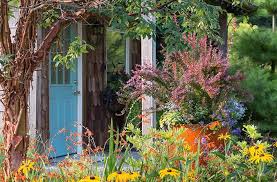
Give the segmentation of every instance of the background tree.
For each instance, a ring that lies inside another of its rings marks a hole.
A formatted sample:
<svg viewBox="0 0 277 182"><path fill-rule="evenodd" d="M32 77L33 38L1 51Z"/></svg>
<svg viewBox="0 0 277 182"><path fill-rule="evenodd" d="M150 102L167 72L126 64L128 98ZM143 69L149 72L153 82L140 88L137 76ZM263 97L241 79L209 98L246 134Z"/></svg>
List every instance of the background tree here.
<svg viewBox="0 0 277 182"><path fill-rule="evenodd" d="M234 49L240 57L247 57L251 59L253 61L259 64L264 66L269 65L271 66L271 73L275 73L277 58L277 34L274 32L267 30L260 29L256 28L258 29L251 29L245 30L241 32L236 32L236 33L233 46Z"/></svg>
<svg viewBox="0 0 277 182"><path fill-rule="evenodd" d="M208 34L211 37L216 37L218 8L207 4L201 0L190 1L188 0L161 0L156 2L147 0L76 0L21 0L16 3L6 0L0 0L0 61L1 65L0 76L0 83L3 93L2 102L4 106L4 128L3 132L6 158L4 164L6 178L9 177L19 166L26 156L26 152L29 144L28 127L28 105L27 103L33 74L35 70L45 58L52 44L56 39L60 31L69 24L78 21L84 21L89 17L93 16L117 29L125 31L128 36L137 37L155 36L155 29L162 29L166 32L165 39L167 43L172 49L180 44L180 35L189 32L195 32L200 35ZM9 15L11 15L13 9L19 9L19 13L15 37L11 38L11 31L9 25ZM37 28L40 26L47 29L46 34L41 43L37 44ZM57 60L65 63L70 60L59 57ZM149 19L149 14L155 19Z"/></svg>
<svg viewBox="0 0 277 182"><path fill-rule="evenodd" d="M262 3L262 7L266 9L268 13L272 16L272 29L274 33L276 28L276 23L277 7L277 0L264 0L266 1Z"/></svg>

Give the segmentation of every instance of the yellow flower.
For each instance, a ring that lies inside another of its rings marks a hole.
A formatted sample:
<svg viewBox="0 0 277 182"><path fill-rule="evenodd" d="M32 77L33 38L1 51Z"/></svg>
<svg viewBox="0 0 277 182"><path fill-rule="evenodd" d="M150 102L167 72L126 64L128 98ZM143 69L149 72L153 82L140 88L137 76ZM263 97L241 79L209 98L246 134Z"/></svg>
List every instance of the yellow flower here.
<svg viewBox="0 0 277 182"><path fill-rule="evenodd" d="M44 182L45 180L44 181L44 176L40 176L39 178L31 180L33 181L31 182Z"/></svg>
<svg viewBox="0 0 277 182"><path fill-rule="evenodd" d="M262 143L258 144L257 144L253 146L249 147L248 151L249 151L250 156L255 156L256 155L263 154L265 152L266 148L266 146Z"/></svg>
<svg viewBox="0 0 277 182"><path fill-rule="evenodd" d="M140 174L137 172L130 172L129 175L129 179L130 181L134 181L140 177Z"/></svg>
<svg viewBox="0 0 277 182"><path fill-rule="evenodd" d="M107 180L111 182L111 181L120 182L126 182L130 179L130 175L128 173L121 171L117 171L119 172L115 172L113 173L108 176Z"/></svg>
<svg viewBox="0 0 277 182"><path fill-rule="evenodd" d="M32 162L29 160L25 161L23 161L23 162L20 167L19 166L18 172L22 172L26 177L30 171L34 169L34 162Z"/></svg>
<svg viewBox="0 0 277 182"><path fill-rule="evenodd" d="M196 181L195 174L195 172L193 171L189 171L188 174L188 179L191 181Z"/></svg>
<svg viewBox="0 0 277 182"><path fill-rule="evenodd" d="M232 138L231 137L228 133L224 133L226 134L220 134L218 138L218 140L225 140L225 141Z"/></svg>
<svg viewBox="0 0 277 182"><path fill-rule="evenodd" d="M180 175L180 171L177 170L172 168L166 168L164 169L159 172L160 178L164 179L163 178L168 175L174 177L174 178L178 178Z"/></svg>
<svg viewBox="0 0 277 182"><path fill-rule="evenodd" d="M276 147L277 149L277 140L273 145L273 147Z"/></svg>
<svg viewBox="0 0 277 182"><path fill-rule="evenodd" d="M249 149L246 147L245 149L244 147L241 151L241 152L243 155L244 156L245 156L249 154Z"/></svg>
<svg viewBox="0 0 277 182"><path fill-rule="evenodd" d="M259 164L261 162L268 163L272 161L274 157L270 154L268 153L263 153L253 156L251 156L249 160L251 162L255 162L253 163Z"/></svg>
<svg viewBox="0 0 277 182"><path fill-rule="evenodd" d="M223 174L225 175L223 176L228 176L230 174L228 170L224 170Z"/></svg>
<svg viewBox="0 0 277 182"><path fill-rule="evenodd" d="M192 171L189 171L187 175L187 179L184 178L182 181L183 182L195 182L196 180L195 174L194 170L190 170Z"/></svg>
<svg viewBox="0 0 277 182"><path fill-rule="evenodd" d="M101 178L97 176L86 176L86 177L78 181L81 182L100 182L101 180Z"/></svg>
<svg viewBox="0 0 277 182"><path fill-rule="evenodd" d="M190 151L191 149L190 145L188 144L184 144L184 148L182 148L186 151Z"/></svg>

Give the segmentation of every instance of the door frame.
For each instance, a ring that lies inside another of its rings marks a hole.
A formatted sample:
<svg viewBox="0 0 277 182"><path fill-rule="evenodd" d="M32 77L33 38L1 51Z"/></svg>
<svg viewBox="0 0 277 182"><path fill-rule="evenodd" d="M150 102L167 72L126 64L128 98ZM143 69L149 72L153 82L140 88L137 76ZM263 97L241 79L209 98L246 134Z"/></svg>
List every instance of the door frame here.
<svg viewBox="0 0 277 182"><path fill-rule="evenodd" d="M81 154L82 152L83 136L82 138L83 130L83 77L84 79L83 72L83 55L80 55L77 60L78 60L77 65L78 72L77 77L78 83L77 88L80 93L77 97L77 130L78 134L77 149L77 154ZM82 41L83 39L83 26L82 22L78 22L77 25L77 36L79 36Z"/></svg>

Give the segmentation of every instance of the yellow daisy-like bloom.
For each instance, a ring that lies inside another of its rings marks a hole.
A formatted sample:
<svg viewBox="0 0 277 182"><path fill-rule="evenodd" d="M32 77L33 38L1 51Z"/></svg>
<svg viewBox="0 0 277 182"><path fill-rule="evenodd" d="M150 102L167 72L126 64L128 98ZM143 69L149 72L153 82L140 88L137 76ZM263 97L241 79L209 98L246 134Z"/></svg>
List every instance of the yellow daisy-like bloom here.
<svg viewBox="0 0 277 182"><path fill-rule="evenodd" d="M274 158L273 155L272 155L268 153L261 153L261 154L250 157L249 161L258 164L261 162L268 163L270 163L273 159Z"/></svg>
<svg viewBox="0 0 277 182"><path fill-rule="evenodd" d="M277 149L277 140L273 145L273 147L276 147Z"/></svg>
<svg viewBox="0 0 277 182"><path fill-rule="evenodd" d="M134 181L138 179L140 176L141 175L137 172L130 172L129 175L129 179L130 181Z"/></svg>
<svg viewBox="0 0 277 182"><path fill-rule="evenodd" d="M109 182L128 182L129 179L130 181L130 175L128 173L121 171L117 171L119 172L115 172L109 175L107 179Z"/></svg>
<svg viewBox="0 0 277 182"><path fill-rule="evenodd" d="M195 174L195 172L193 171L189 171L188 173L188 177L190 181L196 181Z"/></svg>
<svg viewBox="0 0 277 182"><path fill-rule="evenodd" d="M249 151L250 156L255 156L256 155L263 154L265 151L266 150L266 146L262 143L261 144L257 144L254 146L249 147L248 151Z"/></svg>
<svg viewBox="0 0 277 182"><path fill-rule="evenodd" d="M178 178L180 175L180 171L177 170L172 168L166 168L160 171L159 172L160 178L162 178L162 179L166 176L171 176L175 178Z"/></svg>
<svg viewBox="0 0 277 182"><path fill-rule="evenodd" d="M225 141L232 138L231 137L228 133L224 133L226 134L220 134L218 138L220 140L225 140Z"/></svg>
<svg viewBox="0 0 277 182"><path fill-rule="evenodd" d="M191 149L190 145L189 144L185 144L184 147L185 152L186 151L190 151Z"/></svg>
<svg viewBox="0 0 277 182"><path fill-rule="evenodd" d="M244 156L245 156L249 154L249 149L247 147L243 149L242 148L241 152L243 155Z"/></svg>
<svg viewBox="0 0 277 182"><path fill-rule="evenodd" d="M29 160L25 161L23 161L23 162L20 167L19 166L18 172L22 172L26 177L28 174L31 170L34 170L34 162L32 162Z"/></svg>
<svg viewBox="0 0 277 182"><path fill-rule="evenodd" d="M86 176L86 177L78 181L81 182L100 182L101 180L101 178L97 176Z"/></svg>

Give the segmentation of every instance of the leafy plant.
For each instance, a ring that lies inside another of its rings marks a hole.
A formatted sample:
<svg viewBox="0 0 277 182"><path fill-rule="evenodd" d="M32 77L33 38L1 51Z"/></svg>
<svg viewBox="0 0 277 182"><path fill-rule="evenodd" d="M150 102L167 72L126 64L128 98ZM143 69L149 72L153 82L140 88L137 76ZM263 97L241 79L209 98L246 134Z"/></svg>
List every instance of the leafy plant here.
<svg viewBox="0 0 277 182"><path fill-rule="evenodd" d="M0 68L2 76L3 76L7 78L8 78L9 75L8 74L10 70L10 62L12 59L13 55L0 55Z"/></svg>
<svg viewBox="0 0 277 182"><path fill-rule="evenodd" d="M104 167L103 176L106 180L108 178L109 174L113 174L112 173L117 171L121 171L127 155L129 151L129 147L128 146L120 159L118 156L122 150L122 147L126 147L121 145L120 144L120 135L118 131L118 129L116 133L114 131L114 127L113 120L111 120L111 123L109 133L110 134L108 142L109 145L108 146L109 148L108 153L109 154L104 157Z"/></svg>
<svg viewBox="0 0 277 182"><path fill-rule="evenodd" d="M93 47L85 42L86 41L81 40L80 37L75 37L75 40L72 42L71 42L69 46L66 54L64 55L60 53L56 54L53 59L56 63L55 66L57 67L61 64L65 66L68 69L73 68L76 60L78 57L84 53L87 53L88 51L88 49L93 49Z"/></svg>
<svg viewBox="0 0 277 182"><path fill-rule="evenodd" d="M186 124L189 122L197 123L201 121L209 123L213 118L210 118L214 112L218 110L230 99L235 95L236 85L241 78L239 73L233 76L229 74L229 67L228 60L223 58L221 54L217 49L212 47L211 45L207 47L208 43L207 38L198 39L194 34L188 36L184 35L184 39L188 48L184 51L166 55L167 59L162 68L153 68L150 66L143 66L139 67L133 72L134 74L132 77L122 89L122 94L123 100L137 99L144 95L154 96L158 105L158 110L171 111L175 111L180 112Z"/></svg>
<svg viewBox="0 0 277 182"><path fill-rule="evenodd" d="M59 10L58 10L54 8L52 9L51 9L42 13L41 19L42 19L40 24L42 28L46 28L45 29L50 27L60 16L60 14Z"/></svg>
<svg viewBox="0 0 277 182"><path fill-rule="evenodd" d="M142 2L137 0L133 1L118 0L108 4L107 8L102 10L103 14L107 16L112 16L110 23L111 26L124 32L126 32L127 36L139 39L142 37L149 37L154 36L155 38L157 32L161 32L166 44L165 47L168 51L177 51L185 48L182 36L183 33L194 32L201 36L208 36L213 39L218 40L217 32L219 28L218 21L218 14L221 8L209 4L201 0L191 1L181 1L161 0L157 2L153 1L146 1Z"/></svg>
<svg viewBox="0 0 277 182"><path fill-rule="evenodd" d="M259 181L257 182L266 181L272 181L275 177L275 173L274 168L276 167L276 163L274 160L274 150L271 145L268 144L267 141L262 141L262 135L257 131L257 127L253 125L244 125L244 129L243 129L248 137L248 139L241 141L236 140L238 139L232 138L230 140L226 140L225 145L225 150L224 154L216 151L210 153L209 158L206 176L215 181L225 180L226 181Z"/></svg>

